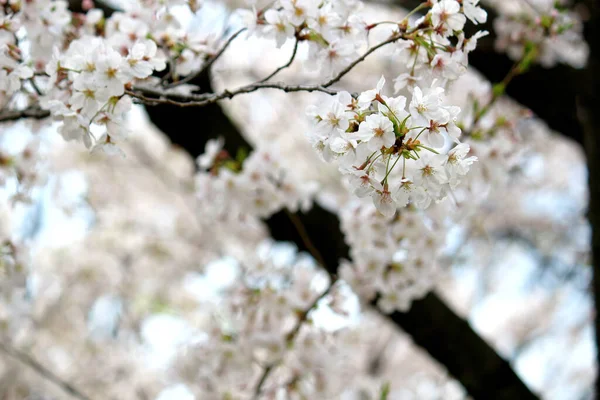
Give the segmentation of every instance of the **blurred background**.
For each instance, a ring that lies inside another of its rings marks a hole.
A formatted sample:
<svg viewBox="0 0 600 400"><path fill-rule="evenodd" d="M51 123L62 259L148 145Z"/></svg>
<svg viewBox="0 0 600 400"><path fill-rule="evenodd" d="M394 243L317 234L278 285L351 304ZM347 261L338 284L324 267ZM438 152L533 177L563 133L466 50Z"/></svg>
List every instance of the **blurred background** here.
<svg viewBox="0 0 600 400"><path fill-rule="evenodd" d="M199 208L193 184L195 165L186 140L206 142L196 137L229 136L236 130L254 147L276 146L295 175L319 183L318 203L333 211L352 196L342 187L336 167L320 162L304 135L309 128L305 108L327 96L322 94L258 91L204 110L176 117L167 109L136 105L127 122L130 133L123 158L89 153L79 145L63 141L53 125L23 120L0 128L1 229L28 244L29 253L18 255L29 268L22 275L5 274L0 283L0 337L8 337L49 370L98 399L132 399L187 400L196 398L193 378L181 371L192 356L186 349L202 340L219 309L224 291L236 277L247 252L281 266L315 262L292 242L271 239L264 226L246 226L234 236L203 224L197 215L211 210ZM575 76L582 71L586 52L574 46L562 48L570 64L538 65L512 83L507 93L490 111L490 125L501 115L512 122L480 158L479 174L486 174L490 186L477 189L482 198L456 211L463 217L453 220L446 236L435 292L503 357L530 388L545 399L593 399L597 366L593 323L595 313L592 292L591 229L585 215L588 205L588 175L582 131L577 121ZM390 399L466 399L465 389L407 335L377 314L361 308L356 297L345 305L345 316L320 307L314 322L330 332L347 329L360 340L344 339L355 351L352 361L363 371L364 387L383 380L391 383ZM476 96L485 97L513 63L496 41L494 18L521 4L522 0L485 2L484 6L494 10L485 26L491 33L471 56L473 68L449 89L448 97L465 109ZM254 38L234 41L212 69L211 84L214 90L235 87L259 79L289 59L292 42L277 50L270 41ZM0 399L69 399L64 388L6 349L0 356ZM382 74L391 82L399 73L394 51L383 49L355 68L339 85L354 93L374 87ZM197 15L173 10L183 25L206 31L207 41L231 22L233 10L247 3L207 1ZM363 10L366 20L400 20L407 10L406 2L366 1ZM307 55L300 52L297 62L279 76L280 81L299 83L319 81L319 74L306 71ZM25 280L25 291L10 291L16 279ZM27 161L31 150L45 155L44 159Z"/></svg>

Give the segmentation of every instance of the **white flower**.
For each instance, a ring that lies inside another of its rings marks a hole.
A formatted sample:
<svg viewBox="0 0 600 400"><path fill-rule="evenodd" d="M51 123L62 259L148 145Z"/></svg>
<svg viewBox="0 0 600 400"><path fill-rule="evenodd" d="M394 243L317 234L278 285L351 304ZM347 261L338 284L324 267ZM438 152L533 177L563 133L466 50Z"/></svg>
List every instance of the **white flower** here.
<svg viewBox="0 0 600 400"><path fill-rule="evenodd" d="M442 189L444 184L448 183L448 178L444 164L446 160L446 156L441 154L429 157L426 162L423 156L417 162L420 166L418 171L414 177L415 184L423 187L432 198L437 199L444 194Z"/></svg>
<svg viewBox="0 0 600 400"><path fill-rule="evenodd" d="M407 100L405 96L400 96L393 98L385 96L381 96L385 103L379 103L379 112L389 117L391 119L396 117L398 124L401 124L409 114L405 109Z"/></svg>
<svg viewBox="0 0 600 400"><path fill-rule="evenodd" d="M461 143L449 151L446 166L448 172L450 188L455 189L460 182L460 178L467 174L472 164L477 161L477 157L473 156L466 158L465 157L470 151L469 144Z"/></svg>
<svg viewBox="0 0 600 400"><path fill-rule="evenodd" d="M305 21L316 16L319 3L315 0L282 0L281 4L283 7L284 12L291 23L297 26L301 25Z"/></svg>
<svg viewBox="0 0 600 400"><path fill-rule="evenodd" d="M395 136L392 122L386 117L380 114L369 115L360 125L357 133L356 131L356 138L368 143L368 148L373 151L379 150L383 147L391 147L395 141Z"/></svg>
<svg viewBox="0 0 600 400"><path fill-rule="evenodd" d="M356 158L356 153L357 143L356 139L352 138L347 132L339 131L339 136L334 138L330 140L330 146L331 150L338 154L342 165L350 166L354 162Z"/></svg>
<svg viewBox="0 0 600 400"><path fill-rule="evenodd" d="M410 306L412 298L403 293L398 289L390 289L392 290L385 291L377 301L377 306L384 314L389 314L397 310L402 311L406 311Z"/></svg>
<svg viewBox="0 0 600 400"><path fill-rule="evenodd" d="M108 99L109 97L108 92L105 88L99 87L93 80L78 79L74 81L73 87L75 90L69 101L70 106L74 110L80 110L84 116L91 118Z"/></svg>
<svg viewBox="0 0 600 400"><path fill-rule="evenodd" d="M460 128L456 124L459 115L461 111L460 107L456 106L448 106L444 108L448 111L450 117L448 122L445 126L445 128L450 137L457 141L462 132Z"/></svg>
<svg viewBox="0 0 600 400"><path fill-rule="evenodd" d="M474 24L483 23L487 22L487 12L479 6L479 0L463 0L463 11L465 16L471 20Z"/></svg>
<svg viewBox="0 0 600 400"><path fill-rule="evenodd" d="M122 149L118 147L115 143L111 141L111 137L105 133L98 139L92 148L90 152L94 154L103 153L109 156L113 156L117 155L123 158L127 157L126 156Z"/></svg>
<svg viewBox="0 0 600 400"><path fill-rule="evenodd" d="M430 64L433 69L435 76L442 76L442 77L450 80L454 80L465 73L467 69L466 58L462 51L457 50L450 54L445 52L437 53Z"/></svg>
<svg viewBox="0 0 600 400"><path fill-rule="evenodd" d="M417 185L411 180L407 178L403 178L400 183L398 187L392 194L395 201L399 207L406 207L410 203L414 203L421 207L420 208L426 208L429 204L427 198L428 197L425 191L421 186ZM425 204L425 207L422 206Z"/></svg>
<svg viewBox="0 0 600 400"><path fill-rule="evenodd" d="M389 191L386 186L382 190L378 190L374 191L371 195L373 202L378 211L386 217L391 217L395 214L397 207L395 202L392 197L391 193Z"/></svg>
<svg viewBox="0 0 600 400"><path fill-rule="evenodd" d="M151 40L137 41L130 51L127 60L130 67L128 72L129 72L130 77L134 77L140 79L146 78L152 74L154 70L159 71L163 70L166 65L164 58L157 56L157 47L155 42Z"/></svg>
<svg viewBox="0 0 600 400"><path fill-rule="evenodd" d="M358 107L362 110L369 108L372 102L375 101L377 95L380 95L384 85L386 81L384 76L382 75L380 79L377 84L376 89L369 90L362 93L358 98Z"/></svg>
<svg viewBox="0 0 600 400"><path fill-rule="evenodd" d="M217 156L221 151L223 147L224 143L224 137L220 137L217 139L212 139L208 140L206 144L204 153L198 157L196 161L198 166L202 169L208 169L212 167Z"/></svg>
<svg viewBox="0 0 600 400"><path fill-rule="evenodd" d="M340 130L344 131L348 129L349 125L349 114L344 111L346 107L339 102L337 98L333 98L329 105L325 110L323 114L319 116L320 120L317 124L317 129L324 134L329 134L336 130Z"/></svg>
<svg viewBox="0 0 600 400"><path fill-rule="evenodd" d="M359 197L365 197L369 195L376 190L382 190L382 185L364 170L351 169L348 176L349 182L351 186L354 190L354 194Z"/></svg>
<svg viewBox="0 0 600 400"><path fill-rule="evenodd" d="M444 36L448 36L454 31L461 31L463 28L466 21L466 16L460 13L460 4L455 0L440 0L438 3L434 4L431 10L431 21L436 28L436 32Z"/></svg>
<svg viewBox="0 0 600 400"><path fill-rule="evenodd" d="M413 91L413 97L409 107L410 112L413 125L418 126L425 127L429 126L431 120L441 124L446 123L449 117L448 112L441 107L442 99L442 94L444 93L444 89L440 87L435 87L422 91L419 87L415 87Z"/></svg>
<svg viewBox="0 0 600 400"><path fill-rule="evenodd" d="M395 94L406 87L411 93L419 80L423 80L421 76L416 76L411 73L403 73L394 79L394 86Z"/></svg>
<svg viewBox="0 0 600 400"><path fill-rule="evenodd" d="M340 26L342 21L339 15L333 11L333 7L331 3L327 3L317 10L317 15L309 20L308 24L310 28L319 33L327 40L334 40L335 37L331 31Z"/></svg>
<svg viewBox="0 0 600 400"><path fill-rule="evenodd" d="M349 39L339 39L330 43L328 47L319 49L315 59L310 61L320 66L324 74L328 76L332 76L353 61L356 54L356 48L354 42ZM312 48L318 48L320 47L312 46Z"/></svg>
<svg viewBox="0 0 600 400"><path fill-rule="evenodd" d="M289 38L294 37L295 29L288 17L286 13L281 12L271 9L270 9L265 12L265 20L267 24L264 29L265 34L269 37L275 38L278 47L281 47Z"/></svg>
<svg viewBox="0 0 600 400"><path fill-rule="evenodd" d="M98 56L96 64L96 71L94 75L98 84L103 86L107 89L110 96L121 96L124 92L124 85L128 79L125 69L127 65L120 54L111 49L107 49L105 53Z"/></svg>
<svg viewBox="0 0 600 400"><path fill-rule="evenodd" d="M65 117L63 121L63 125L58 128L59 133L63 136L64 139L68 141L75 140L82 140L84 144L88 149L92 146L92 142L89 130L89 122L80 114L76 114L74 115Z"/></svg>

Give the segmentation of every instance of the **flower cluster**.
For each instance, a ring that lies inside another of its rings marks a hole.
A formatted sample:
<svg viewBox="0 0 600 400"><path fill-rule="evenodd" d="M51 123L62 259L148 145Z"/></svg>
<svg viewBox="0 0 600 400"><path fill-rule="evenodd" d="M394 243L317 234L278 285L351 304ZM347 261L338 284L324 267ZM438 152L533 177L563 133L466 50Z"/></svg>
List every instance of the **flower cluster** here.
<svg viewBox="0 0 600 400"><path fill-rule="evenodd" d="M0 44L0 105L3 105L7 103L11 95L21 89L24 80L30 79L33 75L33 70L25 65L21 64L21 52L17 47L6 44Z"/></svg>
<svg viewBox="0 0 600 400"><path fill-rule="evenodd" d="M444 88L437 86L423 89L415 87L409 105L405 96L389 97L382 94L385 79L381 77L376 89L361 93L356 100L343 91L319 106L311 106L308 111L315 123L315 129L309 133L309 139L325 161L338 160L340 172L346 175L355 194L360 197L371 196L378 210L387 217L393 216L397 208L413 204L420 208L426 208L434 201L439 201L455 188L477 158L468 156L469 146L458 141L461 131L456 125L456 119L460 111L458 107L444 105ZM447 141L458 144L448 151Z"/></svg>
<svg viewBox="0 0 600 400"><path fill-rule="evenodd" d="M151 40L137 41L124 57L100 38L85 37L72 42L65 53L55 52L52 61L46 65L46 72L55 86L44 98L43 106L50 110L54 118L64 122L59 130L66 140L82 140L88 149L93 145L106 151L113 151L115 143L123 139L124 131L122 127L124 115L131 107L131 99L124 95L126 86L133 80L146 78L155 70L162 70L165 66L164 60L156 57L157 45ZM103 129L99 138L94 137L92 125Z"/></svg>
<svg viewBox="0 0 600 400"><path fill-rule="evenodd" d="M372 301L378 294L378 307L388 314L396 310L405 311L409 308L412 301L423 296L431 290L436 280L438 251L445 240L442 227L435 223L435 232L432 226L434 222L412 208L403 209L391 220L383 216L368 203L355 201L343 209L340 215L345 238L351 247L352 262L344 262L340 268L340 275L364 301Z"/></svg>
<svg viewBox="0 0 600 400"><path fill-rule="evenodd" d="M281 395L303 398L336 398L348 388L337 379L328 379L329 375L342 376L357 368L350 365L343 366L344 355L341 344L350 339L349 335L338 334L335 341L331 340L331 333L306 321L312 319L318 302L321 308L341 300L343 296L337 284L321 298L328 286L326 276L314 267L308 259L296 256L291 262L279 263L274 261L268 250L272 245L265 243L259 249L260 256L244 260L236 277L223 291L223 296L206 331L207 336L196 345L186 349L185 354L177 363L180 374L188 381L190 386L198 388L199 398L244 398L253 393L258 393L257 398L274 398ZM271 366L263 381L261 377L266 366Z"/></svg>
<svg viewBox="0 0 600 400"><path fill-rule="evenodd" d="M468 54L476 48L478 39L486 35L488 31L479 31L469 38L465 37L463 29L468 19L476 24L485 22L488 14L478 5L479 1L475 0L463 1L462 6L455 0L440 0L434 2L428 13L410 25L414 27L411 34L404 37L396 42L394 58L400 69L406 69L395 78L395 90L399 91L407 87L410 92L417 84L422 87L429 86L437 80L439 85L455 80L465 72L468 64ZM408 20L401 24L405 29L409 28Z"/></svg>
<svg viewBox="0 0 600 400"><path fill-rule="evenodd" d="M201 210L206 213L210 209L215 218L232 221L250 216L267 217L284 208L293 212L310 208L316 189L316 184L295 179L293 172L282 166L275 150L266 148L255 151L244 160L242 155L236 160L231 159L226 151L221 151L222 141L212 140L207 143L206 153L198 158L198 163L201 168L210 170L199 172L196 178L196 191L202 204Z"/></svg>
<svg viewBox="0 0 600 400"><path fill-rule="evenodd" d="M498 50L506 52L511 59L518 60L528 53L544 67L551 67L558 63L564 63L581 69L585 65L588 55L589 49L582 36L583 26L576 13L560 5L559 2L544 0L531 4L525 3L517 11L502 15L493 22L497 37L495 45Z"/></svg>
<svg viewBox="0 0 600 400"><path fill-rule="evenodd" d="M367 31L367 25L358 17L357 12L361 3L355 0L324 0L277 0L267 11L245 11L241 13L252 33L262 37L274 38L279 48L288 40L294 38L308 43L311 65L321 69L326 74L334 74L356 58L361 47L366 43Z"/></svg>

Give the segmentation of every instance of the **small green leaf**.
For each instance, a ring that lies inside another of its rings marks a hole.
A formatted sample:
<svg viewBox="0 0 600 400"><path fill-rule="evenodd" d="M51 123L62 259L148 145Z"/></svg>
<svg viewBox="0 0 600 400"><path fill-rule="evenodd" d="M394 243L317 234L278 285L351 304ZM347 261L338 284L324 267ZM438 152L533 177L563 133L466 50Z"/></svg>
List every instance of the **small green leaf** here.
<svg viewBox="0 0 600 400"><path fill-rule="evenodd" d="M385 382L387 383L384 383L381 389L380 398L380 400L387 400L390 392L390 386L389 382Z"/></svg>

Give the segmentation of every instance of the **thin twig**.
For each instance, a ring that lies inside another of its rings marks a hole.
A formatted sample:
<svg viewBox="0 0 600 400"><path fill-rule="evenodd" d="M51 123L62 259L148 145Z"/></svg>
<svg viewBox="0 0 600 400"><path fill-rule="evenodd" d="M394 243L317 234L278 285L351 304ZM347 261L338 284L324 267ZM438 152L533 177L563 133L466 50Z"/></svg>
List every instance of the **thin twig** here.
<svg viewBox="0 0 600 400"><path fill-rule="evenodd" d="M288 345L294 342L304 322L306 322L310 312L316 308L319 302L329 294L337 282L337 277L333 274L331 274L325 264L323 257L313 243L309 235L301 221L296 214L292 213L286 209L285 211L290 219L305 245L313 257L328 273L330 277L330 282L326 290L317 297L310 306L299 315L299 319L294 327L286 336L286 341ZM276 363L267 366L264 370L256 386L253 399L256 400L260 394L263 386L271 372L279 365Z"/></svg>
<svg viewBox="0 0 600 400"><path fill-rule="evenodd" d="M287 85L283 83L272 83L264 82L262 83L255 83L247 85L232 91L225 90L217 94L209 95L190 95L168 94L159 90L145 87L137 87L130 91L126 91L127 94L140 100L145 104L149 105L168 104L184 107L199 107L212 104L224 99L230 99L240 94L252 93L260 89L268 88L281 90L285 92L312 92L317 91L326 93L334 96L337 92L321 86L295 85ZM159 96L156 98L148 97L145 95L152 95Z"/></svg>
<svg viewBox="0 0 600 400"><path fill-rule="evenodd" d="M283 70L289 67L293 62L295 58L299 44L299 41L296 37L292 54L290 58L286 64L281 66L269 75L258 82L259 83L265 82L269 80Z"/></svg>
<svg viewBox="0 0 600 400"><path fill-rule="evenodd" d="M91 400L91 398L86 395L69 383L63 380L23 351L21 351L5 343L0 342L0 350L9 356L30 367L43 377L55 384L72 396L80 400Z"/></svg>
<svg viewBox="0 0 600 400"><path fill-rule="evenodd" d="M380 48L397 41L405 37L406 35L400 32L397 32L390 36L387 40L383 41L367 50L364 54L348 65L348 66L338 73L338 75L321 85L326 88L332 85L337 82L354 68L358 64L365 60L369 55Z"/></svg>
<svg viewBox="0 0 600 400"><path fill-rule="evenodd" d="M322 84L316 85L287 85L283 83L278 83L260 82L252 83L231 91L226 89L219 93L207 93L198 95L192 94L186 95L166 92L161 90L145 87L134 87L134 89L126 92L129 95L138 99L145 104L149 105L168 104L184 107L197 107L204 106L215 103L220 100L226 99L230 99L240 94L244 94L251 93L260 89L268 88L281 90L285 92L311 92L318 91L333 95L337 94L337 91L328 88L339 81L357 65L363 61L372 53L382 47L406 37L406 33L397 32L384 41L372 47L342 70L334 77Z"/></svg>
<svg viewBox="0 0 600 400"><path fill-rule="evenodd" d="M286 341L289 348L298 335L302 326L308 319L309 313L316 308L319 302L329 294L337 282L337 278L332 278L332 279L326 290L317 297L309 307L301 313L299 319L294 327L286 336ZM258 381L254 391L253 400L257 400L261 393L264 384L272 372L281 363L281 358L279 363L274 363L266 366Z"/></svg>
<svg viewBox="0 0 600 400"><path fill-rule="evenodd" d="M212 65L225 51L232 42L238 36L248 28L241 28L228 39L219 51L208 60L200 70L195 73L191 74L180 80L164 86L168 89L179 86L189 82L195 79L205 71L209 69Z"/></svg>

